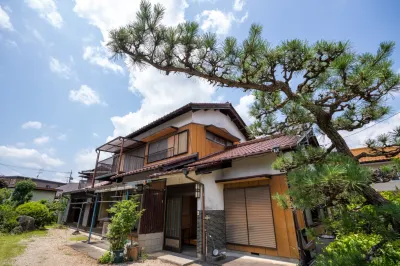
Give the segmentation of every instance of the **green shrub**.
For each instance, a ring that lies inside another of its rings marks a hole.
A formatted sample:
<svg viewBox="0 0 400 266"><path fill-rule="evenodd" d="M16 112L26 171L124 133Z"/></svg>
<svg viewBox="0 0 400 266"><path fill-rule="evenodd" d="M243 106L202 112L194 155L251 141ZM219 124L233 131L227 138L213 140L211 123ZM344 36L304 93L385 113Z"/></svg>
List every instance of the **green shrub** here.
<svg viewBox="0 0 400 266"><path fill-rule="evenodd" d="M8 233L9 232L18 225L17 218L18 215L16 214L14 206L10 204L1 204L0 207L0 232L4 233Z"/></svg>
<svg viewBox="0 0 400 266"><path fill-rule="evenodd" d="M0 204L3 204L9 201L10 201L11 193L11 191L7 188L0 188Z"/></svg>
<svg viewBox="0 0 400 266"><path fill-rule="evenodd" d="M16 183L15 188L12 194L11 199L17 206L29 201L30 201L33 195L32 191L36 188L36 182L35 184L31 179L22 181Z"/></svg>
<svg viewBox="0 0 400 266"><path fill-rule="evenodd" d="M16 212L20 215L24 215L33 217L35 220L35 224L38 228L42 228L46 225L51 223L49 219L50 215L49 209L44 205L38 202L28 202L21 205L16 208Z"/></svg>
<svg viewBox="0 0 400 266"><path fill-rule="evenodd" d="M400 259L400 241L387 242L375 253L371 262L367 264L366 257L371 248L381 242L382 237L378 235L354 234L344 236L340 237L326 247L325 252L317 257L316 266L334 266L338 265L342 266L365 265L376 265L395 266Z"/></svg>
<svg viewBox="0 0 400 266"><path fill-rule="evenodd" d="M114 259L113 260L113 256L112 252L108 251L106 251L98 260L99 263L102 264L110 264L112 263Z"/></svg>

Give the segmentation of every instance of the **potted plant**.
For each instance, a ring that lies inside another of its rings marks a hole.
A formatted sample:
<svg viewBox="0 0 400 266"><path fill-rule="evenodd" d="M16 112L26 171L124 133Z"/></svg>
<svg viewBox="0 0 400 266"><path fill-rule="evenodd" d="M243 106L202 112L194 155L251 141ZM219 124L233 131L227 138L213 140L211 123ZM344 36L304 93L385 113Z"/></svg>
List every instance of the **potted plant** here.
<svg viewBox="0 0 400 266"><path fill-rule="evenodd" d="M129 260L137 261L139 257L139 244L136 242L132 242L131 240L131 244L128 246L127 247L127 256Z"/></svg>
<svg viewBox="0 0 400 266"><path fill-rule="evenodd" d="M110 243L110 249L113 254L114 259L114 263L119 263L123 262L123 256L125 244L127 243L127 239L132 228L141 216L144 210L138 211L138 203L135 199L123 200L117 203L107 211L113 215L112 219L108 229L107 238Z"/></svg>

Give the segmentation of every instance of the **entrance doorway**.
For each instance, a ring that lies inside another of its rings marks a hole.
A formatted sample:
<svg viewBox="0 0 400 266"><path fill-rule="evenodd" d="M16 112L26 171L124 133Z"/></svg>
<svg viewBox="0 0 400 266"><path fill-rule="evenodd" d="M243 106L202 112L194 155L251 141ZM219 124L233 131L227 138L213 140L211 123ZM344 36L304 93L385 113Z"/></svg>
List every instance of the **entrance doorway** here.
<svg viewBox="0 0 400 266"><path fill-rule="evenodd" d="M165 225L164 242L164 249L176 252L183 253L187 255L196 257L197 235L197 200L195 197L195 184L186 184L184 185L171 186L167 187L166 221Z"/></svg>

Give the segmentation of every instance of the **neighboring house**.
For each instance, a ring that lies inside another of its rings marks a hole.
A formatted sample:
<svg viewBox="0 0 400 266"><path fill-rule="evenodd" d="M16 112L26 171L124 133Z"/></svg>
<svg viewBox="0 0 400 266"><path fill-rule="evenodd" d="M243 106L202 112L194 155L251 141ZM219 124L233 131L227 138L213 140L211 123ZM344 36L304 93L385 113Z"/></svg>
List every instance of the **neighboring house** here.
<svg viewBox="0 0 400 266"><path fill-rule="evenodd" d="M43 199L47 200L52 201L54 200L59 187L65 184L65 183L48 180L27 177L21 176L1 176L0 178L5 180L8 184L8 188L12 190L15 188L16 183L17 183L24 180L32 180L36 185L36 187L33 192L33 196L31 200L34 201L38 201Z"/></svg>
<svg viewBox="0 0 400 266"><path fill-rule="evenodd" d="M67 193L71 191L74 191L80 188L80 184L78 183L69 183L62 185L57 188L58 190L56 194L56 198L59 198L62 194Z"/></svg>
<svg viewBox="0 0 400 266"><path fill-rule="evenodd" d="M383 166L388 166L392 165L392 159L384 156L378 156L376 157L364 157L359 160L360 164L371 168L375 170ZM378 191L395 191L397 186L400 190L400 181L397 177L397 180L392 180L388 182L382 183L374 183L372 186ZM351 149L352 152L354 156L356 156L363 152L371 153L371 150L367 147L362 147L364 148L359 148ZM400 158L400 155L398 155L397 158Z"/></svg>
<svg viewBox="0 0 400 266"><path fill-rule="evenodd" d="M279 257L298 259L299 255L296 237L295 217L298 221L299 229L304 228L305 224L302 212L294 217L291 211L281 209L271 197L277 193L282 193L287 190L286 174L273 169L272 164L277 157L278 153L292 150L299 145L318 145L314 136L301 137L295 136L278 136L249 140L245 124L230 103L219 104L211 103L196 104L192 103L170 113L124 137L119 137L99 147L97 152L106 151L113 154L110 158L98 162L93 170L82 171L80 175L95 176L92 185L70 192L71 200L67 207L67 223L77 223L82 209L81 223L87 230L93 221L93 232L101 232L103 224L109 217L107 210L115 202L139 194L142 209L146 210L136 227L134 236L148 253L164 249L179 252L189 252L200 257L210 256L214 248L235 250Z"/></svg>

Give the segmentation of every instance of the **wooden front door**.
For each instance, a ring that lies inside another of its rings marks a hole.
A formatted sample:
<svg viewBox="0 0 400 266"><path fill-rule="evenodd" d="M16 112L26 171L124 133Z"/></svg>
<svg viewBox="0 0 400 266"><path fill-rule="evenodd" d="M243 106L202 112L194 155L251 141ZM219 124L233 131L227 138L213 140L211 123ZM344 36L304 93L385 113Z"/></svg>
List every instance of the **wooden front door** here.
<svg viewBox="0 0 400 266"><path fill-rule="evenodd" d="M181 227L182 227L181 223L182 219L182 197L181 196L177 197L167 197L166 221L165 228L164 245L164 249L176 252L181 252L182 244Z"/></svg>

